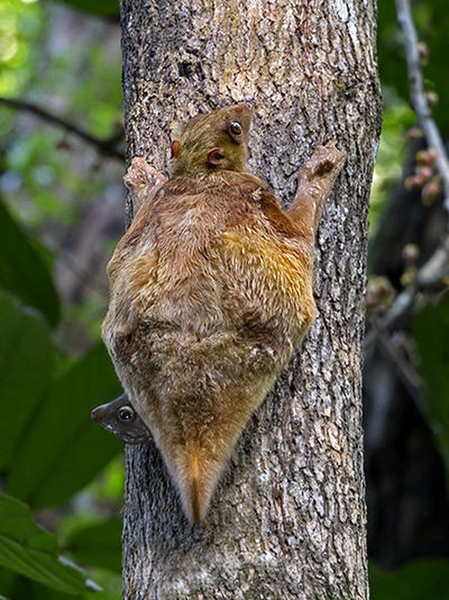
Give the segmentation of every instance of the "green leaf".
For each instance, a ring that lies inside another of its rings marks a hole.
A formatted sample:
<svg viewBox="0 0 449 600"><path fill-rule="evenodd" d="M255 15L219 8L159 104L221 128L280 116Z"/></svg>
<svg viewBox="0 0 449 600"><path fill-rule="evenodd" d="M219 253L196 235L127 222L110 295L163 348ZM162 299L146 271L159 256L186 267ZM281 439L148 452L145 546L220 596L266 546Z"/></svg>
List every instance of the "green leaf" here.
<svg viewBox="0 0 449 600"><path fill-rule="evenodd" d="M38 526L34 520L28 507L24 504L13 498L0 494L0 564L10 570L42 583L52 588L68 594L80 594L86 590L86 582L82 572L65 563L58 554L56 538Z"/></svg>
<svg viewBox="0 0 449 600"><path fill-rule="evenodd" d="M421 600L425 599L440 600L447 600L449 587L449 561L433 559L412 563L394 571L386 572L370 567L370 580L371 600Z"/></svg>
<svg viewBox="0 0 449 600"><path fill-rule="evenodd" d="M417 315L414 321L413 332L420 358L420 372L424 380L426 407L428 416L447 467L449 466L449 379L448 375L449 355L449 293L446 293L437 305L429 304Z"/></svg>
<svg viewBox="0 0 449 600"><path fill-rule="evenodd" d="M53 352L52 344L48 327L38 313L34 313L11 295L0 292L0 402L3 407L0 423L0 470L5 469L10 461L15 447L20 439L25 435L25 428L34 410L42 399L50 381Z"/></svg>
<svg viewBox="0 0 449 600"><path fill-rule="evenodd" d="M121 537L122 523L121 519L116 518L85 528L72 535L64 546L65 551L70 552L80 563L88 565L112 570L120 573L121 567Z"/></svg>
<svg viewBox="0 0 449 600"><path fill-rule="evenodd" d="M0 202L0 287L10 291L16 295L26 304L37 308L48 320L51 325L57 324L60 314L59 298L54 286L48 269L42 258L41 253L37 252L28 238L17 225L2 202Z"/></svg>
<svg viewBox="0 0 449 600"><path fill-rule="evenodd" d="M67 372L55 381L34 419L33 424L17 449L15 459L7 479L7 492L28 502L34 508L43 508L65 502L75 493L88 484L91 480L124 446L115 438L90 420L90 413L93 407L119 395L120 387L109 357L103 344L99 344Z"/></svg>
<svg viewBox="0 0 449 600"><path fill-rule="evenodd" d="M7 596L8 600L13 600L14 597L13 592L14 586L14 582L20 577L24 578L20 576L13 572L3 568L0 568L0 599Z"/></svg>
<svg viewBox="0 0 449 600"><path fill-rule="evenodd" d="M9 600L74 600L74 594L67 594L60 591L52 589L45 585L28 579L21 575L16 575L9 571L3 570L2 576L7 573L14 577L13 582L8 591L4 591L8 594ZM108 585L108 590L91 592L86 591L80 595L78 593L75 597L78 600L121 600L121 596L120 592L121 586L119 577L112 576L109 572L104 583ZM97 579L105 578L104 573L97 572L94 577ZM118 590L115 594L112 590Z"/></svg>

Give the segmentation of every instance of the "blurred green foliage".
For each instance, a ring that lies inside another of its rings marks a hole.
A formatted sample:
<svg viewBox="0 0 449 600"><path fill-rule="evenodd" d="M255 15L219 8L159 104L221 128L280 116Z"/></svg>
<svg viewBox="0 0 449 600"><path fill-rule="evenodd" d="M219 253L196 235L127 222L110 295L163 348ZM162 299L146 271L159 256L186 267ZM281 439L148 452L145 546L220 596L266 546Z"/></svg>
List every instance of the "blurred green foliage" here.
<svg viewBox="0 0 449 600"><path fill-rule="evenodd" d="M437 302L426 304L419 312L414 321L414 335L420 359L420 373L425 385L425 392L427 417L432 428L440 450L444 458L446 466L449 466L449 293L446 292Z"/></svg>
<svg viewBox="0 0 449 600"><path fill-rule="evenodd" d="M28 507L14 498L0 494L0 564L15 572L42 583L65 594L79 595L85 592L88 582L81 572L71 566L68 562L65 563L58 559L56 538L39 527L35 522Z"/></svg>
<svg viewBox="0 0 449 600"><path fill-rule="evenodd" d="M119 14L118 6L116 0L95 0L95 2L88 0L58 0L62 3L64 3L80 11L88 13L97 16L115 17L118 18Z"/></svg>
<svg viewBox="0 0 449 600"><path fill-rule="evenodd" d="M59 320L60 312L60 302L42 253L36 251L36 242L32 243L17 225L2 202L0 202L0 236L2 243L0 250L0 286L13 292L26 303L39 309L51 325L56 325Z"/></svg>
<svg viewBox="0 0 449 600"><path fill-rule="evenodd" d="M9 38L5 40L11 50L0 55L0 81L3 85L0 97L23 97L100 140L108 139L121 131L123 113L120 80L120 61L118 27L116 23L75 15L74 32L69 29L58 37L55 33L60 22L64 27L63 10L53 3L41 3L28 0L6 0L0 4L0 27L6 24ZM48 124L28 112L19 112L0 104L0 136L2 140L0 156L0 192L11 217L17 217L34 239L45 240L47 258L55 262L68 259L64 249L72 243L74 231L91 206L98 205L114 193L112 183L119 188L123 166L118 160L113 164L100 156L96 148L67 133L64 128ZM97 339L106 300L105 281L98 282L93 275L89 285L84 288L82 302L63 304L63 325L58 332L58 339L77 330L77 342L81 349L87 339ZM117 2L92 3L90 13L117 15ZM103 254L109 253L110 239L98 240L106 249ZM69 268L76 274L79 265L72 261Z"/></svg>
<svg viewBox="0 0 449 600"><path fill-rule="evenodd" d="M120 387L103 344L97 345L80 360L63 359L52 341L49 327L36 307L25 306L11 294L3 291L0 295L0 331L1 399L4 406L13 407L0 422L2 445L0 468L8 493L26 500L35 509L66 503L101 471L120 450L122 444L89 420L91 407L119 394ZM56 539L43 531L32 519L29 508L14 498L0 495L0 564L10 570L56 589L61 593L81 596L86 587L86 577L64 565L57 553ZM86 524L83 516L78 521L78 526L83 526L83 532L78 532L72 516L72 535L67 538L66 550L84 562L88 556L90 564L118 571L120 536L116 519L98 524L98 515Z"/></svg>
<svg viewBox="0 0 449 600"><path fill-rule="evenodd" d="M378 217L379 217L392 185L401 178L402 164L407 152L408 146L406 139L406 131L415 124L416 120L415 114L407 103L399 98L392 88L385 88L384 93L384 114L381 137L378 151L370 198L370 231L375 231Z"/></svg>
<svg viewBox="0 0 449 600"><path fill-rule="evenodd" d="M33 53L33 44L42 29L43 23L40 9L37 3L20 0L3 0L0 4L0 96L17 94L22 92L29 80L33 77L37 64L37 58ZM0 135L5 134L5 122L0 119Z"/></svg>
<svg viewBox="0 0 449 600"><path fill-rule="evenodd" d="M370 573L371 600L447 600L449 596L449 576L448 561L443 559L434 559L414 562L391 572L383 572L371 567Z"/></svg>
<svg viewBox="0 0 449 600"><path fill-rule="evenodd" d="M80 305L62 305L51 273L61 254L60 244L67 238L86 207L108 191L108 175L99 167L97 150L84 147L83 162L73 160L78 143L61 130L0 105L0 183L3 200L0 204L0 396L3 407L13 407L0 422L0 473L9 496L0 494L0 594L12 600L76 597L85 599L116 600L120 597L120 529L118 516L123 487L123 462L114 459L123 446L89 419L91 408L120 394L120 387L104 345L96 342L77 359L60 336L61 327L72 317L98 340L98 320L104 311L105 295L90 293ZM47 42L56 21L48 6L28 0L3 0L0 4L0 97L26 97L101 139L113 135L122 119L119 54L110 55L110 50L93 37L80 47L78 38L66 41L55 50ZM117 16L117 2L89 3L91 11ZM89 568L89 574L71 566L68 557ZM56 536L45 531L38 523L44 523ZM47 106L48 97L55 103Z"/></svg>

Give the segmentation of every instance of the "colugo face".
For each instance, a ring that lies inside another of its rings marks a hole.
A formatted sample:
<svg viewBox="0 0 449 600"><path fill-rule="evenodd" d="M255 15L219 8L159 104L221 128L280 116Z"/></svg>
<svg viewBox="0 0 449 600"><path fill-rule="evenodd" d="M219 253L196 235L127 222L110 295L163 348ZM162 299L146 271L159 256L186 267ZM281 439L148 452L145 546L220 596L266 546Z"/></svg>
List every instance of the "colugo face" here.
<svg viewBox="0 0 449 600"><path fill-rule="evenodd" d="M205 173L221 169L228 170L242 171L246 170L248 134L250 130L252 118L251 110L246 105L242 104L234 107L223 109L217 113L202 115L193 118L187 123L179 139L172 143L172 155L174 159L173 170L173 176L182 174L194 175L200 173Z"/></svg>

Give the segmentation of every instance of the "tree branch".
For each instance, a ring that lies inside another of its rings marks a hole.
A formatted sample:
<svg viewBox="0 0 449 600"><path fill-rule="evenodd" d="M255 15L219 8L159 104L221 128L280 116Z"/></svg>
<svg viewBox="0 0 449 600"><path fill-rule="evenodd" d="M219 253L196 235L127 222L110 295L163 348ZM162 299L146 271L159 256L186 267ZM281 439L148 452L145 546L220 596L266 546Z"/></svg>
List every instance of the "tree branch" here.
<svg viewBox="0 0 449 600"><path fill-rule="evenodd" d="M436 152L436 165L442 180L444 197L444 207L449 214L449 164L444 144L431 112L424 89L424 80L420 64L418 39L412 16L409 0L396 0L398 23L404 35L404 40L408 69L411 99L421 127L426 138L429 147L433 147ZM391 324L413 307L418 291L435 286L449 275L449 235L446 235L431 257L418 271L415 277L411 282L397 297L395 301L379 322L371 321L372 328L365 340L365 348L369 347Z"/></svg>
<svg viewBox="0 0 449 600"><path fill-rule="evenodd" d="M431 288L438 284L449 276L449 236L446 236L443 241L430 258L419 270L411 283L397 296L395 301L380 320L376 322L373 318L369 320L372 327L371 331L366 335L364 345L366 349L379 338L380 333L386 330L389 326L413 307L415 302L417 293L422 290Z"/></svg>
<svg viewBox="0 0 449 600"><path fill-rule="evenodd" d="M437 155L436 164L442 180L444 193L444 207L449 213L449 164L443 141L436 124L432 117L431 112L424 89L424 80L420 64L418 39L410 6L409 0L396 0L398 23L403 33L408 69L411 99L421 127L427 140L429 147L435 148Z"/></svg>
<svg viewBox="0 0 449 600"><path fill-rule="evenodd" d="M42 108L32 103L20 99L0 97L0 103L14 109L27 111L37 116L43 120L51 124L59 127L75 135L86 142L96 147L104 155L124 161L126 156L117 147L117 143L122 137L122 133L119 135L116 134L107 139L101 139L94 136L78 127L78 126L48 112Z"/></svg>
<svg viewBox="0 0 449 600"><path fill-rule="evenodd" d="M382 353L393 365L399 377L406 388L416 407L421 414L425 414L422 393L422 383L421 379L411 364L406 359L391 338L380 331L379 338L379 345Z"/></svg>

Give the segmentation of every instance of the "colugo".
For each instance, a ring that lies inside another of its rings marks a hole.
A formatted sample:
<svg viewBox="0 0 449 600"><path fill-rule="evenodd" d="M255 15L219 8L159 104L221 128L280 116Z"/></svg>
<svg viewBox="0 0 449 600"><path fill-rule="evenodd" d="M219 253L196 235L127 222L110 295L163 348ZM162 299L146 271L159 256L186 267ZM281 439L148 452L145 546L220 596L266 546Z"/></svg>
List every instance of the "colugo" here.
<svg viewBox="0 0 449 600"><path fill-rule="evenodd" d="M247 143L252 117L251 110L242 103L192 118L172 146L172 176L166 180L141 158L134 159L125 179L140 206L129 228L119 242L108 265L111 303L101 331L128 399L151 434L180 493L183 509L190 522L202 522L221 472L251 414L259 406L290 359L315 318L316 309L312 289L315 236L324 206L347 155L332 142L318 147L300 171L296 196L288 210L283 210L268 185L247 169Z"/></svg>

